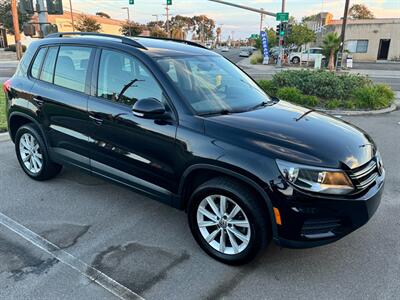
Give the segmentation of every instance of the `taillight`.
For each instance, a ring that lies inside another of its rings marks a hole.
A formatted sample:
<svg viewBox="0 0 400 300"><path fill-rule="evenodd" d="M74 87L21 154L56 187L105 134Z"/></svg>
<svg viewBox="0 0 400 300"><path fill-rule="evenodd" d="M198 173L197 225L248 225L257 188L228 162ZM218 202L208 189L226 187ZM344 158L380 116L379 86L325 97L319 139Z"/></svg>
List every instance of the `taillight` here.
<svg viewBox="0 0 400 300"><path fill-rule="evenodd" d="M8 80L4 82L3 87L3 91L6 93L10 92L11 88L11 79L8 79Z"/></svg>

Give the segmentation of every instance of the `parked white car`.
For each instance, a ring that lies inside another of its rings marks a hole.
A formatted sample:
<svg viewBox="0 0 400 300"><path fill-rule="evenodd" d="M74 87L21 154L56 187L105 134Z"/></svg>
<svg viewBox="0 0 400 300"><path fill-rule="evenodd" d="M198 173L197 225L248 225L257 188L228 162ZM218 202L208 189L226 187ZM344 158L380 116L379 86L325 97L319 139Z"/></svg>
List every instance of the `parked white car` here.
<svg viewBox="0 0 400 300"><path fill-rule="evenodd" d="M289 57L290 61L294 64L298 64L301 62L314 62L317 56L318 55L323 53L323 49L321 48L316 47L314 48L310 48L301 52L294 52L290 53ZM322 59L322 60L326 60L326 58L323 54Z"/></svg>
<svg viewBox="0 0 400 300"><path fill-rule="evenodd" d="M223 52L229 52L229 50L230 52L229 47L222 47L221 50Z"/></svg>

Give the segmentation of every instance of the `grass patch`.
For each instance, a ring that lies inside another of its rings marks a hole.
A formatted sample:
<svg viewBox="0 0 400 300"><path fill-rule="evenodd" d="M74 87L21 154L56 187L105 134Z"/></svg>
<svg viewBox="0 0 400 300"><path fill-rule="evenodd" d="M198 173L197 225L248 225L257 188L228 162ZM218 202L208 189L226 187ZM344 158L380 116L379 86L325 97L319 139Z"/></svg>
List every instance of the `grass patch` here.
<svg viewBox="0 0 400 300"><path fill-rule="evenodd" d="M2 132L7 131L7 127L6 116L5 107L6 109L5 96L3 90L3 86L4 85L0 84L0 89L1 87L0 94L0 132Z"/></svg>

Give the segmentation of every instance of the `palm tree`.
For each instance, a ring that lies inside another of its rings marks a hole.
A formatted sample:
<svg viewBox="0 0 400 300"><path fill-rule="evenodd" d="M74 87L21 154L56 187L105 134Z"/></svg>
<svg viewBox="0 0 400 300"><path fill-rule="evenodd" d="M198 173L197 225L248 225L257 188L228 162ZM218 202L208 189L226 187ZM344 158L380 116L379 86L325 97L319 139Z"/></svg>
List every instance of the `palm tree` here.
<svg viewBox="0 0 400 300"><path fill-rule="evenodd" d="M333 71L335 63L335 54L338 49L339 49L340 45L340 39L337 33L335 32L331 32L326 35L323 41L323 47L326 53L329 53L329 59L328 70Z"/></svg>

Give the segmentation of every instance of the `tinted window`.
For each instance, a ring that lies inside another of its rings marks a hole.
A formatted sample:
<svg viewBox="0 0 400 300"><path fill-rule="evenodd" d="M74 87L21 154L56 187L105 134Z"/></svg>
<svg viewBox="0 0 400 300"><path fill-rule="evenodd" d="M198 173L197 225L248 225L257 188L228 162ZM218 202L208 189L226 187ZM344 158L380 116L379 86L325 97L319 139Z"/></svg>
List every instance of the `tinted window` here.
<svg viewBox="0 0 400 300"><path fill-rule="evenodd" d="M154 78L141 62L129 55L114 51L103 50L101 55L98 79L98 88L97 95L108 100L125 104L131 106L139 99L148 98L152 97L163 102L163 93L157 82ZM120 93L125 90L122 95Z"/></svg>
<svg viewBox="0 0 400 300"><path fill-rule="evenodd" d="M54 79L54 84L68 88L78 91L83 92L85 91L85 85L87 72L88 68L88 64L92 50L91 48L84 47L62 46L60 49L57 60Z"/></svg>
<svg viewBox="0 0 400 300"><path fill-rule="evenodd" d="M180 57L162 58L158 59L157 61L163 71L170 77L172 81L177 82L176 87L195 111L202 114L222 112L224 111L235 112L249 110L258 105L269 100L268 96L245 74L241 70L224 58L217 56L178 56ZM173 72L170 70L173 64Z"/></svg>
<svg viewBox="0 0 400 300"><path fill-rule="evenodd" d="M40 79L47 82L52 82L53 80L53 76L54 68L58 50L58 47L51 47L47 52L47 54L45 60L43 64L42 71L40 75Z"/></svg>
<svg viewBox="0 0 400 300"><path fill-rule="evenodd" d="M42 63L43 60L45 56L47 48L41 48L36 56L33 65L32 63L31 74L34 78L39 78L40 70Z"/></svg>

